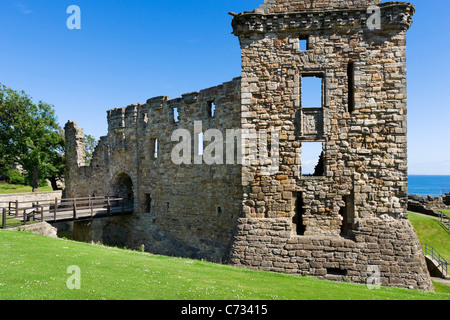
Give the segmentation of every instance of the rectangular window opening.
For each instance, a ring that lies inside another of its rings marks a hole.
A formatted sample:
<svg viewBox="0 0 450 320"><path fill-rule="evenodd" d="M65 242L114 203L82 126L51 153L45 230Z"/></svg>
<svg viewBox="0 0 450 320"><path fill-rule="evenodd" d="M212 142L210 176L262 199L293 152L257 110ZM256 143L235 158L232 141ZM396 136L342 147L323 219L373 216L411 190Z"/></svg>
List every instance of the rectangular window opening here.
<svg viewBox="0 0 450 320"><path fill-rule="evenodd" d="M327 275L345 276L347 275L347 270L342 269L338 268L326 268L327 272Z"/></svg>
<svg viewBox="0 0 450 320"><path fill-rule="evenodd" d="M354 62L349 62L349 63L347 67L348 85L348 112L351 113L354 111L355 105L355 100L354 85L355 87L354 78Z"/></svg>
<svg viewBox="0 0 450 320"><path fill-rule="evenodd" d="M301 94L302 108L323 108L323 77L315 75L303 75L301 81Z"/></svg>
<svg viewBox="0 0 450 320"><path fill-rule="evenodd" d="M324 156L323 143L321 142L302 142L301 161L301 170L302 176L307 176L315 177L324 176L325 172Z"/></svg>
<svg viewBox="0 0 450 320"><path fill-rule="evenodd" d="M301 51L305 51L309 50L309 44L308 37L301 37L299 40L299 50Z"/></svg>
<svg viewBox="0 0 450 320"><path fill-rule="evenodd" d="M297 235L304 235L306 228L303 220L304 210L303 193L299 192L293 194L292 200L293 198L294 206L295 210L292 222L293 224L293 229Z"/></svg>
<svg viewBox="0 0 450 320"><path fill-rule="evenodd" d="M207 112L209 117L212 118L215 116L216 106L214 101L209 101L207 107Z"/></svg>

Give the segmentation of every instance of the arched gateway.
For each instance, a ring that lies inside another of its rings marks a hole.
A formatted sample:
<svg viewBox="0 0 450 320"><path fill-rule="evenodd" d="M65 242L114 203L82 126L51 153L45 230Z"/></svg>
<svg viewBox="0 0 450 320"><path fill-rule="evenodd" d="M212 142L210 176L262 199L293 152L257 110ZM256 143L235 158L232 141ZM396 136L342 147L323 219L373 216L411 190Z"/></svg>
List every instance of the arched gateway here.
<svg viewBox="0 0 450 320"><path fill-rule="evenodd" d="M133 207L134 201L133 181L129 175L123 172L115 176L113 182L113 186L112 188L113 192L112 196L125 199L125 206L129 207Z"/></svg>

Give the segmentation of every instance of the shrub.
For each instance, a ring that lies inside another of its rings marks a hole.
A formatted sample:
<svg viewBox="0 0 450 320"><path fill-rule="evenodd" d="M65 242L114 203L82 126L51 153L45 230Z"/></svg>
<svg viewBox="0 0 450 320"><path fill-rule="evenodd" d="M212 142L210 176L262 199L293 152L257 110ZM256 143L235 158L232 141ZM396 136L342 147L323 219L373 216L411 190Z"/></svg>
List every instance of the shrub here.
<svg viewBox="0 0 450 320"><path fill-rule="evenodd" d="M8 173L8 180L10 184L17 184L24 185L25 183L25 179L22 175L18 170L10 170Z"/></svg>

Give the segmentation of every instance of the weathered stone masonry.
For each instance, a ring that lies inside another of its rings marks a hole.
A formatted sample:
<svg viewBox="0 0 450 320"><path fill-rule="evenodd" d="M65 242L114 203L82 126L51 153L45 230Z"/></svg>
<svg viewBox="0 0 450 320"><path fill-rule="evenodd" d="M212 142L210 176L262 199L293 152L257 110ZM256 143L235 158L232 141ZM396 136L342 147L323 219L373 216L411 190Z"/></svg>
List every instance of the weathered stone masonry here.
<svg viewBox="0 0 450 320"><path fill-rule="evenodd" d="M90 168L83 166L80 130L71 122L66 127L68 146L68 196L121 193L134 201L135 214L124 221L113 221L109 226L129 246L145 245L151 252L206 258L239 266L296 274L305 274L328 279L366 283L374 266L380 270L381 284L432 290L432 286L418 239L407 218L406 33L411 24L414 8L411 4L370 0L346 1L268 0L259 8L233 17L233 31L240 41L242 56L242 75L231 82L172 100L165 97L152 98L143 104L108 111L109 135L101 139ZM193 133L193 120L203 122L203 131L209 128L220 129L225 137L225 129L277 130L280 134L280 169L275 175L262 175L261 168L266 163L254 163L250 166L232 165L175 165L169 160L173 146L171 135L176 128L186 128ZM315 176L304 176L302 170L302 147L311 142L321 142L323 149ZM321 105L311 108L302 103L302 83L309 77L320 78L322 84ZM369 5L378 5L382 28L374 30L368 27L373 12L368 10ZM174 122L174 107L179 113L178 122ZM211 102L215 103L215 115L211 116ZM300 40L306 41L307 47L301 50ZM154 146L157 141L157 158Z"/></svg>
<svg viewBox="0 0 450 320"><path fill-rule="evenodd" d="M238 216L241 211L242 195L240 183L240 165L176 165L171 160L171 152L176 143L171 141L172 134L176 129L185 128L191 133L192 147L194 146L194 121L202 121L203 131L214 127L222 130L225 137L226 129L239 128L240 98L240 80L236 79L223 85L184 95L180 98L170 100L168 97L157 97L148 100L146 104L137 104L108 111L108 136L100 139L90 166L83 166L83 154L82 131L71 121L66 126L67 154L68 161L66 183L66 194L68 198L92 195L106 195L126 197L134 202L134 215L130 218L116 218L104 227L112 230L104 233L110 241L116 241L129 247L140 247L143 243L149 251L165 254L204 258L220 261L224 255L236 226ZM213 116L209 113L213 102L216 108ZM175 107L178 112L178 123L174 118Z"/></svg>

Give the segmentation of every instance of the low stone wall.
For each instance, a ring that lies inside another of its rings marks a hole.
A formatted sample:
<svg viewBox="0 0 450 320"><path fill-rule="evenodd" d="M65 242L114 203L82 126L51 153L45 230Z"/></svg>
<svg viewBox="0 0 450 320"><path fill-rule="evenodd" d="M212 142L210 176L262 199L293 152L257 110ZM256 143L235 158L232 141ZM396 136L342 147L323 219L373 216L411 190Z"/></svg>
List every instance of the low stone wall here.
<svg viewBox="0 0 450 320"><path fill-rule="evenodd" d="M22 193L8 194L4 194L0 195L0 208L8 207L10 201L12 202L17 201L21 202L34 201L36 202L41 201L54 201L56 198L60 200L62 197L62 191L55 191L53 192Z"/></svg>
<svg viewBox="0 0 450 320"><path fill-rule="evenodd" d="M450 193L448 193L443 196L443 201L445 205L450 206Z"/></svg>
<svg viewBox="0 0 450 320"><path fill-rule="evenodd" d="M408 201L408 210L410 211L424 214L437 217L441 214L440 213L439 211L428 208L428 207L421 203L412 201Z"/></svg>
<svg viewBox="0 0 450 320"><path fill-rule="evenodd" d="M361 220L357 222L357 228L354 232L355 240L343 238L338 236L297 236L293 233L291 220L282 218L276 219L240 219L237 233L232 244L228 263L232 265L275 272L302 275L307 274L314 277L331 280L342 281L349 281L353 283L367 284L370 279L372 267L379 270L381 285L419 289L433 291L433 287L426 265L419 240L408 220L379 219Z"/></svg>

